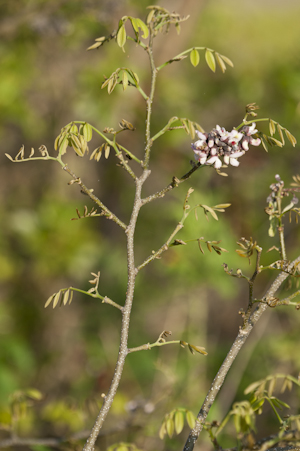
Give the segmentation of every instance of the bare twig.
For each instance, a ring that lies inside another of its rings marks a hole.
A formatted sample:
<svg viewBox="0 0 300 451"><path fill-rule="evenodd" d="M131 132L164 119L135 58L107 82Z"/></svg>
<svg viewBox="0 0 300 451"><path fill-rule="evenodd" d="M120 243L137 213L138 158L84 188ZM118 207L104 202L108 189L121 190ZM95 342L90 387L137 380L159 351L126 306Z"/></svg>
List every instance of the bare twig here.
<svg viewBox="0 0 300 451"><path fill-rule="evenodd" d="M89 196L105 213L105 217L112 220L122 228L125 230L127 226L113 213L92 193L92 191L87 188L83 183L80 178L76 176L74 172L66 165L63 168L73 179L81 188L83 192Z"/></svg>

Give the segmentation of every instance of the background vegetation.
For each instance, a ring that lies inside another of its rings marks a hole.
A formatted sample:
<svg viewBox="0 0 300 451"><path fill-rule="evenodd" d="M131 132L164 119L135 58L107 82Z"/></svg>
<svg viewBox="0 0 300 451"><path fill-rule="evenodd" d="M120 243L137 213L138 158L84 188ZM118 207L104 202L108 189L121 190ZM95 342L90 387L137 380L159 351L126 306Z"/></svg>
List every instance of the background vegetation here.
<svg viewBox="0 0 300 451"><path fill-rule="evenodd" d="M89 427L96 414L93 400L108 389L118 348L120 317L111 307L77 295L69 308L44 310L44 301L59 288L72 285L87 288L90 271L101 271L101 292L122 303L126 284L126 259L123 236L115 225L102 218L70 221L89 202L56 165L39 163L14 165L4 157L4 152L14 154L23 143L27 150L45 144L50 151L61 128L72 120L86 120L100 128L115 127L123 117L135 125L136 131L123 133L124 144L140 156L143 148L144 105L138 94L117 89L109 96L100 87L104 76L126 64L138 73L142 84L148 84L148 62L139 49L132 49L129 59L117 46L106 45L98 51L86 52L96 37L111 33L121 15L143 16L148 1L20 0L0 3L0 133L1 139L0 192L0 280L0 421L4 426L9 422L8 397L17 390L35 386L45 397L37 404L38 420L33 411L18 425L23 435L40 436L59 435ZM247 270L247 264L234 253L237 239L252 236L266 250L278 242L267 237L268 219L263 210L276 172L288 183L299 168L300 154L288 144L282 149L274 148L268 156L262 148L253 148L242 160L239 170L228 169L229 177L218 177L213 170L199 171L191 180L196 201L210 205L231 201L232 207L216 222L190 220L178 238L203 236L207 239L222 239L221 245L231 252L225 255L201 253L194 243L172 250L145 270L138 279L129 344L133 346L155 340L163 329L172 330L173 337L206 346L208 357L193 356L178 347L136 353L129 357L120 389L106 428L115 432L104 437L104 446L125 438L145 449L163 449L165 444L158 439L158 431L165 413L180 405L197 412L211 380L227 352L240 324L239 309L245 306L247 285L224 274L222 263ZM159 95L154 105L154 133L173 115L188 117L209 130L217 124L230 129L241 122L246 104L255 101L261 108L261 116L270 116L288 128L300 142L300 30L298 24L300 7L297 1L172 1L161 0L160 5L190 17L179 37L173 29L167 39L157 38L156 59L162 62L194 44L213 48L233 60L235 68L213 74L202 60L196 69L186 62L165 68L158 82ZM294 310L281 307L268 313L236 362L210 417L221 418L235 401L243 398L243 391L248 384L271 373L282 372L297 375L300 370L298 346L300 318ZM116 167L113 157L96 163L69 154L70 164L118 216L128 220L133 193L128 174ZM137 245L140 261L163 242L181 216L182 201L187 189L185 185L160 201L143 209L137 235ZM180 176L189 169L189 160L193 158L189 137L179 130L164 136L153 148L152 174L149 194L169 183L173 175ZM299 233L294 225L287 227L290 259L299 254ZM267 415L260 422L260 434L272 432L272 417ZM264 290L273 275L262 274L257 289ZM166 447L177 449L180 438L168 441ZM297 409L298 400L294 393L287 401ZM115 431L115 420L127 433ZM263 263L273 258L265 253Z"/></svg>

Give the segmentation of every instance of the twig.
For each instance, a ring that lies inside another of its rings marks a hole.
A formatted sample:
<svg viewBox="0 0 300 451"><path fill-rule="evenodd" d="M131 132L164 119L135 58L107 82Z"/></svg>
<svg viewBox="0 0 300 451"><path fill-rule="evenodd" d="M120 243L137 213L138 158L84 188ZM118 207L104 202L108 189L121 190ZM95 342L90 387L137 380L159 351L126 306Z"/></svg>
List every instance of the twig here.
<svg viewBox="0 0 300 451"><path fill-rule="evenodd" d="M79 177L77 177L73 171L69 169L69 168L66 164L63 168L73 179L81 188L83 192L89 196L105 213L105 216L113 221L125 230L127 226L100 201L100 199L95 196L83 183Z"/></svg>
<svg viewBox="0 0 300 451"><path fill-rule="evenodd" d="M142 201L143 205L144 205L156 199L164 197L166 193L177 187L183 182L189 178L196 170L205 166L198 163L194 165L192 169L185 174L179 179L177 177L173 177L173 179L171 183L166 187L160 191L147 197L147 198L142 199Z"/></svg>

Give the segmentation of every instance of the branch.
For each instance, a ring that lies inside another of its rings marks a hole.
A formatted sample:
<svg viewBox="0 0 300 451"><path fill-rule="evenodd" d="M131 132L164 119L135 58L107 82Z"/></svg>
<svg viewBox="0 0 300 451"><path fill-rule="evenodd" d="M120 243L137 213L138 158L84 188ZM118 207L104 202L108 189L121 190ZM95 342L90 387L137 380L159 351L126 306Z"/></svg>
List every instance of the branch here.
<svg viewBox="0 0 300 451"><path fill-rule="evenodd" d="M153 32L152 27L148 27L150 28L150 34L149 43L147 47L147 52L150 60L151 72L151 85L150 94L146 101L147 102L146 125L145 141L146 143L144 161L143 165L144 165L145 170L149 165L150 154L152 143L150 132L150 126L152 110L152 105L154 96L157 73L157 70L155 66L153 55Z"/></svg>
<svg viewBox="0 0 300 451"><path fill-rule="evenodd" d="M75 175L73 171L69 169L67 165L66 165L62 168L73 178L74 182L78 183L84 193L88 195L105 213L105 215L107 218L112 220L122 228L125 230L127 226L100 201L83 183L80 178Z"/></svg>
<svg viewBox="0 0 300 451"><path fill-rule="evenodd" d="M142 200L143 205L144 205L156 199L164 197L166 193L177 187L183 182L189 178L196 170L205 166L198 163L194 165L192 169L185 174L179 179L177 177L173 177L173 179L171 183L166 187L160 191L143 199Z"/></svg>
<svg viewBox="0 0 300 451"><path fill-rule="evenodd" d="M229 371L231 366L251 332L253 328L260 318L261 316L268 307L266 303L261 303L254 311L247 322L241 327L237 336L231 348L219 370L209 390L202 406L198 414L196 424L194 428L191 431L184 447L184 451L192 451L199 436L211 407L214 403L215 399L223 384L226 376ZM265 299L272 298L277 291L289 275L285 272L281 272L272 284L263 297ZM294 266L300 262L300 256L289 265L288 269L291 270Z"/></svg>

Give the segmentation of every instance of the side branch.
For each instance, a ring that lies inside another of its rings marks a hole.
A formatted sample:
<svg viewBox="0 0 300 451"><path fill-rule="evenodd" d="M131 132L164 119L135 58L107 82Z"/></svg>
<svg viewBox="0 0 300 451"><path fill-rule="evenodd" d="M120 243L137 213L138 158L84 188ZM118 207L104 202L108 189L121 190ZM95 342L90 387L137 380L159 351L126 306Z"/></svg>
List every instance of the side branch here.
<svg viewBox="0 0 300 451"><path fill-rule="evenodd" d="M81 188L83 192L89 196L105 213L105 216L109 219L110 219L120 226L124 231L127 227L125 223L124 223L114 214L88 189L83 183L79 177L77 177L73 171L69 169L69 168L66 164L63 168L73 179Z"/></svg>
<svg viewBox="0 0 300 451"><path fill-rule="evenodd" d="M197 417L196 425L191 431L184 447L184 451L192 451L199 436L211 407L214 403L215 399L223 384L226 376L229 371L231 366L256 323L264 312L269 306L265 303L261 303L254 311L247 322L241 327L237 336L231 348L217 374L211 386ZM281 272L272 284L268 291L264 294L263 299L268 299L273 297L276 292L289 275L285 272ZM290 264L288 268L291 271L300 261L300 256Z"/></svg>
<svg viewBox="0 0 300 451"><path fill-rule="evenodd" d="M180 184L187 180L195 171L201 167L205 167L199 163L198 163L194 165L192 169L185 174L179 179L177 177L173 177L173 179L171 183L166 187L160 191L147 197L147 198L142 199L142 204L144 205L156 199L164 197L166 193L167 193L173 189L178 187L179 185Z"/></svg>
<svg viewBox="0 0 300 451"><path fill-rule="evenodd" d="M162 245L160 249L155 252L152 253L142 264L137 267L136 272L143 268L148 264L155 259L159 258L161 254L169 249L169 245L172 240L177 233L183 228L183 224L179 223L174 230L166 242Z"/></svg>

